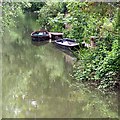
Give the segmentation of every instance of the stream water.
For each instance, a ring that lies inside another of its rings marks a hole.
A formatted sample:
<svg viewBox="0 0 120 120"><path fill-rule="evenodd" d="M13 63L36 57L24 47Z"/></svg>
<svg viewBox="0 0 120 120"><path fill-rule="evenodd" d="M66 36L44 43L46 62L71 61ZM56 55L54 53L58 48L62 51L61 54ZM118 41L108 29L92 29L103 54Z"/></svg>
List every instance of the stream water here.
<svg viewBox="0 0 120 120"><path fill-rule="evenodd" d="M3 69L2 76L2 117L5 118L104 118L108 117L113 118L118 118L118 106L117 95L113 93L104 94L96 89L90 89L83 84L73 84L73 80L70 76L72 73L72 65L74 62L74 58L57 48L56 48L54 44L49 42L42 44L32 44L31 42L30 33L34 30L39 29L39 25L35 21L34 17L26 16L24 21L18 21L16 28L10 30L10 34L4 33L3 41L2 54L2 65Z"/></svg>

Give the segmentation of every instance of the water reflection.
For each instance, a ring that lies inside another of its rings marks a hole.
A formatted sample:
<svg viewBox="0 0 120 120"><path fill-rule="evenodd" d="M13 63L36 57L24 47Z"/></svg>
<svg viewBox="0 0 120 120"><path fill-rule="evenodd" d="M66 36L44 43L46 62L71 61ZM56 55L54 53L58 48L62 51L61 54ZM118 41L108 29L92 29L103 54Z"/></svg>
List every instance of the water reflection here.
<svg viewBox="0 0 120 120"><path fill-rule="evenodd" d="M31 41L32 44L36 46L42 46L49 43L49 41L41 41L39 42Z"/></svg>

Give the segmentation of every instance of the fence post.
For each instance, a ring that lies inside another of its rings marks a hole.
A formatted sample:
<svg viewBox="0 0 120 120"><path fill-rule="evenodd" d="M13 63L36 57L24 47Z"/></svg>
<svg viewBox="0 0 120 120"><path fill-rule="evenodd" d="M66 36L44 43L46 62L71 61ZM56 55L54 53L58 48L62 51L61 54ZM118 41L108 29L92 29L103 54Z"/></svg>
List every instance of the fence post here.
<svg viewBox="0 0 120 120"><path fill-rule="evenodd" d="M96 48L96 43L95 39L96 41L96 36L91 36L90 39L90 46L94 48L95 46Z"/></svg>

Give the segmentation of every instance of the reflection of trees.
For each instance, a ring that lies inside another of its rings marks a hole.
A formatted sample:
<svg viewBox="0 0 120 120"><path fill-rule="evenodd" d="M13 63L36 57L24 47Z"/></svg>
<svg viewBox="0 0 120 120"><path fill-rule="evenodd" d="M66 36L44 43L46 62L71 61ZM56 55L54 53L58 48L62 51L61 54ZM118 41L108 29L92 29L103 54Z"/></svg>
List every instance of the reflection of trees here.
<svg viewBox="0 0 120 120"><path fill-rule="evenodd" d="M50 46L46 46L46 49L42 49L42 47L39 51L38 59L35 60L35 62L32 72L33 70L31 77L30 76L29 90L27 91L31 90L30 92L31 94L35 94L36 97L39 96L44 93L45 94L50 94L54 96L58 95L63 94L62 91L63 93L62 88L63 90L65 86L64 85L65 81L67 78L66 76L67 72L68 71L64 72L64 63L62 54L54 49ZM42 59L39 59L40 58ZM58 93L55 93L56 92Z"/></svg>
<svg viewBox="0 0 120 120"><path fill-rule="evenodd" d="M78 117L86 117L86 112L88 117L96 117L95 115L102 116L116 116L108 107L104 102L104 100L100 101L98 96L91 93L89 93L81 87L80 91L72 91L70 92L66 82L68 78L68 72L70 65L66 62L70 60L67 58L64 59L63 55L57 50L52 47L50 43L46 45L38 47L30 45L31 46L23 46L21 51L20 48L11 51L10 50L8 55L7 56L3 56L6 61L3 61L3 67L4 65L3 72L3 87L4 85L3 92L3 116L14 117L35 117L35 115L38 117L66 117L73 116L71 117L78 115ZM35 101L37 107L35 107L31 102ZM5 59L9 56L12 62L10 64L9 59ZM69 97L68 94L72 94ZM15 116L15 115L17 112L19 113ZM94 115L91 113L94 113L95 111ZM96 96L98 97L93 97Z"/></svg>
<svg viewBox="0 0 120 120"><path fill-rule="evenodd" d="M25 45L21 46L17 44L11 44L11 48L7 48L8 53L5 52L4 56L3 54L3 59L6 59L3 62L4 69L3 70L3 87L4 85L3 92L4 97L3 100L3 106L4 116L13 116L14 112L15 109L19 109L23 111L28 111L29 107L28 105L28 101L33 99L39 101L41 96L47 95L48 98L49 96L54 97L63 96L68 93L65 91L68 91L67 87L65 84L67 78L66 74L68 73L64 71L64 63L62 53L57 50L54 49L50 44L38 47L32 45L26 46ZM8 114L6 108L10 111ZM9 59L5 58L9 57ZM22 98L24 97L25 99Z"/></svg>
<svg viewBox="0 0 120 120"><path fill-rule="evenodd" d="M72 71L72 66L74 63L73 64L74 60L73 62L73 57L72 57L69 55L65 54L64 57L64 67L67 69L63 69L69 73L73 72Z"/></svg>

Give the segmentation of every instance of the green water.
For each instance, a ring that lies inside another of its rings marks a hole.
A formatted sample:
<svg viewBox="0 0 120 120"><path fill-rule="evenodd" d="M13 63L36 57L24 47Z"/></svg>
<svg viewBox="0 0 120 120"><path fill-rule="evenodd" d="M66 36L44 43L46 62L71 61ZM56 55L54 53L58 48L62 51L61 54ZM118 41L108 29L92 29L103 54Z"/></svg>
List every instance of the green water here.
<svg viewBox="0 0 120 120"><path fill-rule="evenodd" d="M73 80L70 76L72 73L72 66L74 62L74 58L73 58L64 52L63 53L60 49L56 48L54 44L48 42L44 44L37 45L33 45L31 42L30 33L34 30L39 28L39 26L31 16L25 18L25 20L15 28L11 28L10 34L4 33L2 48L2 69L3 67L2 76L2 117L5 118L64 118L101 118L105 117L116 118L118 117L118 105L117 96L113 93L108 94L104 94L96 89L90 89L82 84L73 84Z"/></svg>

